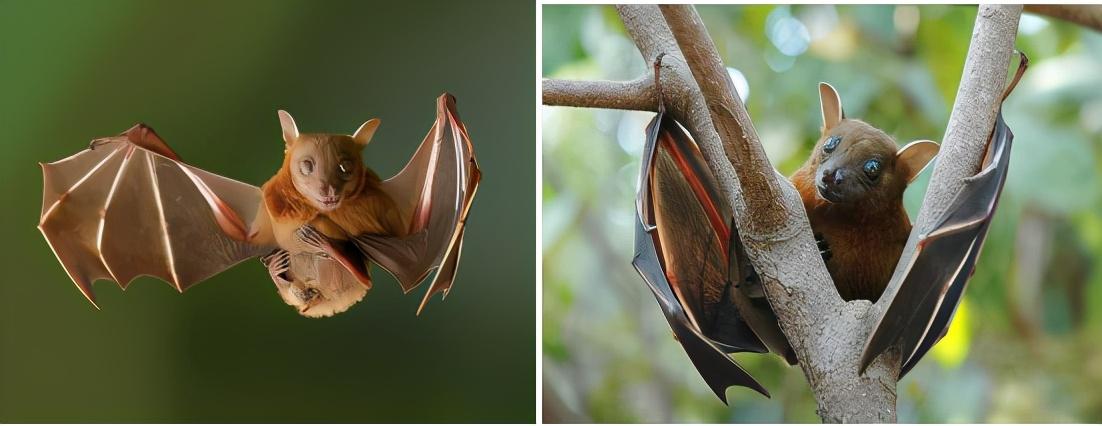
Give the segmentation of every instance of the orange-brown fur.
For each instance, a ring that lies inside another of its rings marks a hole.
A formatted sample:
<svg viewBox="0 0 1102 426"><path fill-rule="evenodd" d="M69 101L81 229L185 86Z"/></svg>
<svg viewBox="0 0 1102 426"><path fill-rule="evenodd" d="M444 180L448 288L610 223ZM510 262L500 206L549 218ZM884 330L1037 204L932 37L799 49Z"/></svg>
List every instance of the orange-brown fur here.
<svg viewBox="0 0 1102 426"><path fill-rule="evenodd" d="M313 224L322 233L332 238L344 240L354 236L365 234L403 235L405 224L393 199L380 189L381 178L367 167L361 167L350 183L355 188L342 201L339 207L329 212L321 212L292 184L290 153L293 148L289 148L280 169L262 188L265 205L269 214L276 240L284 247L297 245L292 233L304 224ZM359 160L360 153L355 144L337 140L348 136L330 135L301 135L302 138L327 138L336 139L324 142Z"/></svg>
<svg viewBox="0 0 1102 426"><path fill-rule="evenodd" d="M806 209L813 231L828 242L832 254L826 265L840 294L845 300L864 299L876 301L883 291L890 278L911 230L911 224L900 199L865 211L860 211L830 203L819 196L814 183L815 168L805 165L789 178L800 193Z"/></svg>
<svg viewBox="0 0 1102 426"><path fill-rule="evenodd" d="M262 188L265 204L273 221L295 223L297 227L317 220L323 225L318 229L332 238L345 239L352 236L368 233L391 235L404 235L404 223L394 201L379 188L381 180L375 172L365 167L356 179L357 188L336 210L326 213L320 213L291 183L289 157L285 156L282 166L279 170ZM325 219L340 227L343 232L336 231L327 226Z"/></svg>

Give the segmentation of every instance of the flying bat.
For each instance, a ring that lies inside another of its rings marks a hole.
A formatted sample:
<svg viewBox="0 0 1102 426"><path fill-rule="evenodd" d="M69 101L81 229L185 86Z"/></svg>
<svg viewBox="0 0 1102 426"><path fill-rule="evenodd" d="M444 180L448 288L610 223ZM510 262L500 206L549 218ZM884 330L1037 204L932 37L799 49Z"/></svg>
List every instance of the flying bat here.
<svg viewBox="0 0 1102 426"><path fill-rule="evenodd" d="M56 162L43 164L44 192L39 228L64 269L83 295L95 306L92 284L99 279L113 280L125 289L133 279L144 274L165 280L181 291L249 258L261 257L284 300L307 317L329 316L346 310L372 288L368 266L374 262L396 277L406 293L418 286L435 269L436 274L418 309L419 314L433 294L449 292L455 278L467 216L481 176L466 129L458 116L454 97L446 93L437 99L436 121L407 165L396 175L383 181L363 164L361 152L373 136L379 120L369 120L352 135L300 134L289 113L279 112L286 148L284 161L274 177L261 188L208 172L185 163L150 127L139 124L118 136L94 140L86 150Z"/></svg>

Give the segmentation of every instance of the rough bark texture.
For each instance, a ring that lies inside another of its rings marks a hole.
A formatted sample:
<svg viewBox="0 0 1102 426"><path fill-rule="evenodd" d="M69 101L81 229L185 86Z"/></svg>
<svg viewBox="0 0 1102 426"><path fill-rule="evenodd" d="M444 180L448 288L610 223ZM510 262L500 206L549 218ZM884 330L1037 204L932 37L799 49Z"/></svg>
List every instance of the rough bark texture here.
<svg viewBox="0 0 1102 426"><path fill-rule="evenodd" d="M657 100L654 90L653 77L648 75L642 78L627 82L601 81L585 81L543 80L543 104L551 106L568 106L628 110L657 111Z"/></svg>
<svg viewBox="0 0 1102 426"><path fill-rule="evenodd" d="M1102 6L1094 5L1025 5L1026 12L1047 16L1064 20L1102 32Z"/></svg>
<svg viewBox="0 0 1102 426"><path fill-rule="evenodd" d="M690 6L633 5L616 7L629 34L648 63L664 52L661 86L668 112L683 124L697 142L723 193L733 208L749 256L758 271L782 329L791 342L818 403L818 413L825 422L895 422L896 382L900 365L899 351L891 350L876 359L862 376L857 373L860 355L878 312L869 301L844 302L837 294L817 248L802 203L794 187L770 165L748 115L696 11ZM948 201L960 187L959 178L976 173L1001 94L1021 6L981 6L957 99L934 176L918 224L928 226L929 218L946 208ZM656 110L657 102L653 87L638 87L653 84L646 76L628 83L543 81L546 104Z"/></svg>

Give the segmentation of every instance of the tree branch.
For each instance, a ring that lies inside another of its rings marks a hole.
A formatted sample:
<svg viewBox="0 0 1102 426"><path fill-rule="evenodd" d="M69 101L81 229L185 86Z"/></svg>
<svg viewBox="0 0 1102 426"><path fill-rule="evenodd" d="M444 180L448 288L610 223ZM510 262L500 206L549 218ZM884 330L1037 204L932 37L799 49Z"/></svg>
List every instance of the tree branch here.
<svg viewBox="0 0 1102 426"><path fill-rule="evenodd" d="M1027 12L1051 17L1063 20L1089 28L1098 31L1102 31L1102 6L1092 5L1027 5L1023 8Z"/></svg>
<svg viewBox="0 0 1102 426"><path fill-rule="evenodd" d="M634 80L625 82L605 81L580 81L549 79L544 79L542 83L543 104L551 106L566 106L647 111L657 111L657 105L652 76L647 76Z"/></svg>
<svg viewBox="0 0 1102 426"><path fill-rule="evenodd" d="M761 233L775 233L789 218L785 207L797 207L802 209L802 203L798 206L789 206L775 201L782 199L777 177L771 164L766 155L748 114L743 105L712 40L707 33L702 21L691 5L664 5L659 7L678 44L706 103L715 128L724 144L723 149L727 158L733 165L740 181L743 194L753 194L745 199L749 208L755 212L750 223Z"/></svg>

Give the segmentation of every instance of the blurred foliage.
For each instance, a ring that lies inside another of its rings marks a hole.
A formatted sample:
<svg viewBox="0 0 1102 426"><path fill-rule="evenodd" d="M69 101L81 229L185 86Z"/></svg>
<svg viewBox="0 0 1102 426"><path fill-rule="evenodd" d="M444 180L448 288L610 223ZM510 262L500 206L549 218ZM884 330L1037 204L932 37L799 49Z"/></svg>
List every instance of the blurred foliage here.
<svg viewBox="0 0 1102 426"><path fill-rule="evenodd" d="M376 3L344 0L324 1L154 2L119 0L91 1L0 1L0 121L4 129L0 200L2 231L0 301L0 422L531 422L535 420L535 300L534 105L534 4L511 1L479 8L455 2ZM41 173L36 163L57 160L83 149L92 138L115 134L142 120L155 128L182 157L198 167L252 184L263 184L279 166L283 149L275 110L291 110L304 131L350 132L370 117L384 121L364 158L380 175L390 176L404 165L433 123L436 97L446 90L455 95L485 175L471 213L456 285L445 303L437 295L419 318L414 313L426 286L404 296L394 280L376 268L374 291L348 312L328 319L305 319L283 303L259 261L247 261L181 294L152 278L139 278L124 294L115 284L101 280L95 285L102 311L96 311L72 284L36 228L41 200Z"/></svg>
<svg viewBox="0 0 1102 426"><path fill-rule="evenodd" d="M1028 54L1034 64L1005 106L1005 118L1016 135L1008 181L981 258L949 335L899 385L899 421L909 422L1101 422L1102 412L1102 274L1097 261L1102 255L1102 184L1102 34L1028 14L1022 16L1017 47ZM735 357L774 394L771 400L740 387L728 390L729 408L714 397L674 340L651 294L631 267L634 190L644 126L653 113L542 106L543 134L544 370L546 419L609 422L815 422L815 403L800 369L787 367L779 358L743 353ZM904 141L941 138L947 123L973 28L974 6L809 6L703 6L698 9L723 58L730 67L770 158L782 173L792 173L806 158L820 127L816 82L829 81L839 90L848 116L862 118ZM543 8L544 78L629 80L649 71L611 7L555 5ZM918 212L929 177L929 170L906 192L905 203L912 216Z"/></svg>

